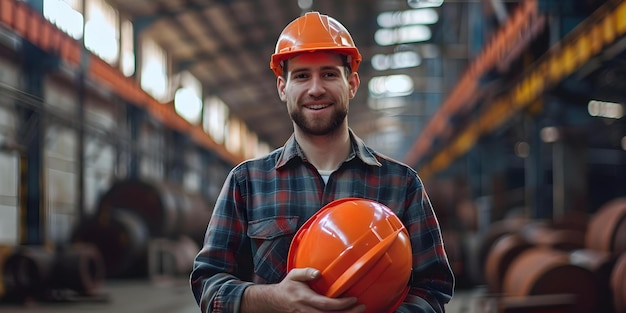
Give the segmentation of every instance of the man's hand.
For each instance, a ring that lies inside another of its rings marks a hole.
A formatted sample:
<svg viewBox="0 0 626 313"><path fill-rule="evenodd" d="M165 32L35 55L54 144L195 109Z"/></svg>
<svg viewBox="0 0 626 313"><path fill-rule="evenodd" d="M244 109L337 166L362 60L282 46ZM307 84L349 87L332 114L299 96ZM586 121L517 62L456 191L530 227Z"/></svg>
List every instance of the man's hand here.
<svg viewBox="0 0 626 313"><path fill-rule="evenodd" d="M267 285L254 285L247 288L243 296L241 311L243 313L321 313L325 312L352 313L364 312L366 306L362 305L357 305L357 299L353 297L343 298L332 298L326 297L317 293L308 286L306 282L316 279L320 276L320 271L312 268L292 269L282 282L277 284Z"/></svg>

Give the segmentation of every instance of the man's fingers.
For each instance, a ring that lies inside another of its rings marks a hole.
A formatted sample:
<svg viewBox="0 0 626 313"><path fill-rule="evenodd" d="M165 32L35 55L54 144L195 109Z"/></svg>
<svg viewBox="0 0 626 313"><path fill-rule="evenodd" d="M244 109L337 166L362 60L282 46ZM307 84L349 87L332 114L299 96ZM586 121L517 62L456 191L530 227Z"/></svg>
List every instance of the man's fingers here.
<svg viewBox="0 0 626 313"><path fill-rule="evenodd" d="M321 275L321 271L314 268L295 268L290 271L282 282L277 285L279 289L277 294L286 299L280 303L288 303L289 308L301 308L303 312L327 312L331 311L356 313L365 311L365 305L357 305L357 298L351 297L330 298L323 295L319 294L307 286L306 282L318 279Z"/></svg>
<svg viewBox="0 0 626 313"><path fill-rule="evenodd" d="M308 281L316 279L320 276L320 271L316 269L312 268L297 268L292 270L288 273L287 278L292 279L290 280L305 282L303 281Z"/></svg>

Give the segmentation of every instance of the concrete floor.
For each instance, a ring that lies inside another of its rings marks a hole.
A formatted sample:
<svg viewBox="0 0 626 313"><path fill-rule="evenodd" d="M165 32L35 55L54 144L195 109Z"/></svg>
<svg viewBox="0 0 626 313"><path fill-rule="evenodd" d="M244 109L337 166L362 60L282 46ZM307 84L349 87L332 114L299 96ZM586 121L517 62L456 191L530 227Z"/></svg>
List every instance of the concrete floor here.
<svg viewBox="0 0 626 313"><path fill-rule="evenodd" d="M7 304L0 304L0 312L13 313L25 312L32 313L65 312L114 313L198 313L199 311L186 280L166 281L156 283L145 280L113 281L107 281L103 287L100 295L89 298L76 299L69 301L46 302L38 301L29 301L25 305Z"/></svg>
<svg viewBox="0 0 626 313"><path fill-rule="evenodd" d="M102 289L102 295L97 297L85 299L77 299L73 301L55 302L37 302L33 301L23 305L0 303L0 313L19 313L23 312L34 313L65 312L71 313L75 312L98 313L103 312L114 313L200 313L186 280L179 280L168 280L157 282L151 282L142 280L124 281L108 281ZM481 298L482 290L478 289L457 291L451 302L446 307L446 313L478 313L479 303Z"/></svg>

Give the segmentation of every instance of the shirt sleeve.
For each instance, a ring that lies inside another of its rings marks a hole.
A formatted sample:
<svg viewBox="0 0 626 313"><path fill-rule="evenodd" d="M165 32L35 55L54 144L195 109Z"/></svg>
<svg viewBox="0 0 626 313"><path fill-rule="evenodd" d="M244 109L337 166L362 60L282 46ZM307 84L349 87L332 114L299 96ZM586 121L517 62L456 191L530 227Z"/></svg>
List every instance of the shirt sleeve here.
<svg viewBox="0 0 626 313"><path fill-rule="evenodd" d="M426 191L416 174L407 180L416 186L409 189L409 193L406 199L406 209L403 221L408 229L410 235L413 252L413 267L409 293L404 302L397 310L397 312L434 312L438 313L445 312L444 305L449 302L453 294L454 284L454 278L444 247L439 224Z"/></svg>
<svg viewBox="0 0 626 313"><path fill-rule="evenodd" d="M231 171L225 182L217 201L206 231L203 247L195 258L193 267L190 277L191 290L202 312L226 313L239 312L241 301L244 291L251 283L243 280L250 273L243 273L242 269L251 268L240 263L243 259L246 231L244 212L240 186L236 179L235 171Z"/></svg>

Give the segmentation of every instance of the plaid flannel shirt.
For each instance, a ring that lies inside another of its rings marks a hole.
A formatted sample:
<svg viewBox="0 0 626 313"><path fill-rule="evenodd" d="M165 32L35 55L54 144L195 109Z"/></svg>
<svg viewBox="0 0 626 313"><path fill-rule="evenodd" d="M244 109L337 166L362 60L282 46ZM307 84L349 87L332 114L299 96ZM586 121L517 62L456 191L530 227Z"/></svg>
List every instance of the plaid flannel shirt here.
<svg viewBox="0 0 626 313"><path fill-rule="evenodd" d="M453 296L454 278L444 248L439 225L427 194L417 173L408 166L377 153L368 147L350 130L352 153L330 177L326 185L314 166L308 162L293 136L280 148L261 158L246 161L231 169L215 205L212 217L208 225L203 247L196 257L190 279L192 290L202 312L239 312L242 295L246 287L254 283L264 284L280 282L286 275L286 261L291 240L299 228L318 210L333 200L349 197L367 198L382 203L394 211L400 218L409 232L413 253L413 266L410 292L397 312L444 312L444 306Z"/></svg>

